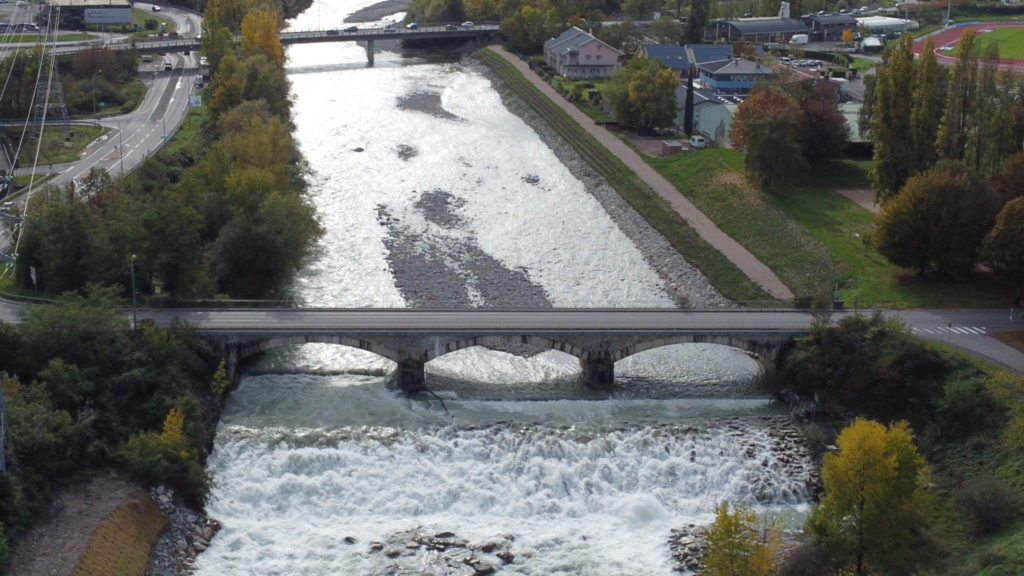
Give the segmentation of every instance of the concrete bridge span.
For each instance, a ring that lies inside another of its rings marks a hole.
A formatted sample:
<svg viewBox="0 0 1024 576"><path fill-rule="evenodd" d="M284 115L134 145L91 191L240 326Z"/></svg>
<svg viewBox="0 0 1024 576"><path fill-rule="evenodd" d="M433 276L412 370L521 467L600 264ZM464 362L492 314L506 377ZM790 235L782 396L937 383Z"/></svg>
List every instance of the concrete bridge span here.
<svg viewBox="0 0 1024 576"><path fill-rule="evenodd" d="M219 310L174 313L196 326L198 333L222 349L230 376L236 378L240 364L248 358L274 348L310 343L329 343L365 350L397 362L396 384L407 391L423 388L425 363L446 354L474 346L505 350L511 345L556 350L575 356L579 361L585 382L593 386L608 386L614 382L614 363L643 351L674 344L699 342L719 344L746 350L768 366L777 361L781 351L795 339L807 333L811 320L810 313L792 312L787 313L726 311L638 310L424 311L418 310Z"/></svg>

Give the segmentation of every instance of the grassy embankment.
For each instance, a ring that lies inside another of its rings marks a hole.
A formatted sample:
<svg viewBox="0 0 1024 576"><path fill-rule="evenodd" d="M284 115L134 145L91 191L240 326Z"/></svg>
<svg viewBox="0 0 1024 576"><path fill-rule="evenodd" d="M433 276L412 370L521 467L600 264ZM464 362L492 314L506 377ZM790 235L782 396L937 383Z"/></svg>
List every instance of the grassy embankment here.
<svg viewBox="0 0 1024 576"><path fill-rule="evenodd" d="M144 573L151 549L168 521L167 517L159 510L151 498L147 496L124 503L103 520L92 535L88 546L77 564L73 576L140 576Z"/></svg>
<svg viewBox="0 0 1024 576"><path fill-rule="evenodd" d="M743 177L743 156L734 150L718 149L690 150L684 154L668 157L646 157L647 161L723 230L774 271L798 298L830 300L834 289L840 278L837 262L833 260L825 246L792 220L772 202L771 196L761 192Z"/></svg>
<svg viewBox="0 0 1024 576"><path fill-rule="evenodd" d="M616 157L606 149L553 102L541 93L508 62L490 50L481 48L475 55L496 72L510 90L533 107L630 205L667 238L670 243L690 262L697 266L726 297L739 301L763 301L771 298L718 251L706 242L659 197Z"/></svg>

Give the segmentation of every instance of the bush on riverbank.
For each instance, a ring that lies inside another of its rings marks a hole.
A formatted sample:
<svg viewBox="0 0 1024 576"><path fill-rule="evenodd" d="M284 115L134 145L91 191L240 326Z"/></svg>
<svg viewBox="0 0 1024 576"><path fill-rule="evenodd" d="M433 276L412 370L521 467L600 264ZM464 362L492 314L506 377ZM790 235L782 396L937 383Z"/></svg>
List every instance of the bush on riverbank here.
<svg viewBox="0 0 1024 576"><path fill-rule="evenodd" d="M903 418L913 423L917 441L932 468L930 526L919 543L931 550L951 550L951 554L920 554L920 548L906 551L921 558L919 569L931 569L943 574L1007 574L1024 565L1024 551L1009 551L1006 542L1022 542L1024 531L1018 506L1024 487L1024 454L1020 449L1024 418L1024 376L991 370L915 339L897 321L874 317L847 317L835 324L820 323L790 352L770 381L778 389L804 395L815 395L829 412L844 417L867 416L889 423Z"/></svg>
<svg viewBox="0 0 1024 576"><path fill-rule="evenodd" d="M177 325L164 329L143 323L138 330L130 330L111 290L92 289L88 296L66 295L50 306L31 308L21 325L3 325L3 355L0 360L8 419L7 458L10 475L0 480L0 523L19 531L29 524L35 511L45 504L62 483L95 468L118 464L115 455L131 437L162 430L167 414L173 410L179 415L180 435L166 443L175 452L160 469L135 470L150 482L164 482L186 491L194 505L203 503L208 485L201 463L211 447L220 404L210 387L220 362L216 354L187 328Z"/></svg>

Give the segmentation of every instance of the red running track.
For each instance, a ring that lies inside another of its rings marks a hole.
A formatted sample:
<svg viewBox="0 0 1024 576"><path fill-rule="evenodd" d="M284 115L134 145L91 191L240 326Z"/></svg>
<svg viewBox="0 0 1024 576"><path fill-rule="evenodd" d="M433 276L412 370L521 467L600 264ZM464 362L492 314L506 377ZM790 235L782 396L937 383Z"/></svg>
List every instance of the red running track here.
<svg viewBox="0 0 1024 576"><path fill-rule="evenodd" d="M959 42L964 31L970 29L979 31L1002 27L1024 28L1024 22L984 22L978 23L961 25L937 32L931 35L935 45L935 53L939 62L949 64L955 61L952 50ZM1024 73L1024 60L999 59L999 69L1008 69ZM915 41L913 48L914 54L920 54L923 50L925 39L923 37Z"/></svg>

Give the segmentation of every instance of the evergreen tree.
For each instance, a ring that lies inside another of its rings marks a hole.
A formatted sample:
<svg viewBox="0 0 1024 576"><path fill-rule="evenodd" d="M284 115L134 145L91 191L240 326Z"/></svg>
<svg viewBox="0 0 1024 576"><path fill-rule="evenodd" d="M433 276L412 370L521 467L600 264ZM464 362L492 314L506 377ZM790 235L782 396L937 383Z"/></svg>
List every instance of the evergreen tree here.
<svg viewBox="0 0 1024 576"><path fill-rule="evenodd" d="M694 124L694 93L693 91L694 67L691 65L688 71L687 88L685 100L684 123L684 131L688 136L693 134Z"/></svg>
<svg viewBox="0 0 1024 576"><path fill-rule="evenodd" d="M922 171L934 164L938 156L934 143L944 108L945 80L945 70L939 66L934 51L934 42L932 37L927 37L918 65L913 95L912 128L914 152L913 168L915 173Z"/></svg>

